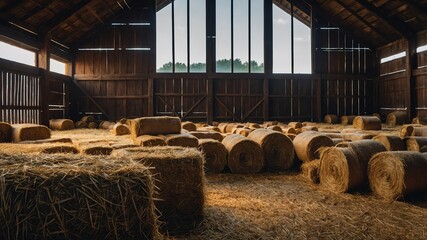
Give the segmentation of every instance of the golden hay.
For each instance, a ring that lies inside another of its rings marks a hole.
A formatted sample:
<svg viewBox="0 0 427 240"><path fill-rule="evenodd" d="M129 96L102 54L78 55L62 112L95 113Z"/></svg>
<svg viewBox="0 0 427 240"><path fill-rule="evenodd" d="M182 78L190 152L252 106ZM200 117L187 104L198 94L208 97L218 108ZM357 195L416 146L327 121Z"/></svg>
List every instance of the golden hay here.
<svg viewBox="0 0 427 240"><path fill-rule="evenodd" d="M244 127L243 124L235 123L229 123L225 128L225 133L234 133L234 131L238 128L242 128Z"/></svg>
<svg viewBox="0 0 427 240"><path fill-rule="evenodd" d="M213 139L221 142L223 138L223 137L219 132L213 131L207 132L193 131L188 133L194 136L199 139Z"/></svg>
<svg viewBox="0 0 427 240"><path fill-rule="evenodd" d="M72 140L69 138L51 138L49 139L35 140L23 141L19 143L21 144L32 144L49 143L72 143Z"/></svg>
<svg viewBox="0 0 427 240"><path fill-rule="evenodd" d="M50 156L41 154L36 157L32 156L22 155L9 156L0 154L0 191L3 195L0 199L1 210L0 227L0 238L5 239L150 239L157 238L158 232L153 199L154 186L151 175L147 167L129 160L124 159L120 160L89 157L78 155L60 155Z"/></svg>
<svg viewBox="0 0 427 240"><path fill-rule="evenodd" d="M374 194L387 200L391 200L402 199L409 196L420 195L427 193L427 178L425 178L427 166L427 155L415 152L401 151L391 152L380 153L376 155L370 160L368 169L369 181L370 186Z"/></svg>
<svg viewBox="0 0 427 240"><path fill-rule="evenodd" d="M127 124L128 120L127 118L122 118L118 120L118 122L123 124Z"/></svg>
<svg viewBox="0 0 427 240"><path fill-rule="evenodd" d="M184 122L181 122L181 126L183 130L184 129L190 131L195 131L197 130L197 126L193 123L188 121Z"/></svg>
<svg viewBox="0 0 427 240"><path fill-rule="evenodd" d="M315 126L304 126L301 128L302 132L307 131L318 131L318 128Z"/></svg>
<svg viewBox="0 0 427 240"><path fill-rule="evenodd" d="M227 151L223 144L220 142L216 140L210 139L199 139L199 145L198 149L203 153L205 161L205 167L206 171L219 173L223 171L226 165L227 161Z"/></svg>
<svg viewBox="0 0 427 240"><path fill-rule="evenodd" d="M407 137L409 138L405 138L407 150L410 151L415 151L420 152L421 148L425 146L427 146L427 137Z"/></svg>
<svg viewBox="0 0 427 240"><path fill-rule="evenodd" d="M318 159L316 159L309 162L306 162L301 165L301 175L309 181L309 182L317 184L320 182L319 177L320 160Z"/></svg>
<svg viewBox="0 0 427 240"><path fill-rule="evenodd" d="M281 127L277 125L275 125L267 127L267 129L275 131L282 133L282 128Z"/></svg>
<svg viewBox="0 0 427 240"><path fill-rule="evenodd" d="M113 149L109 144L107 141L89 141L85 142L79 142L78 144L78 148L80 152L80 153L90 155L110 155L113 150Z"/></svg>
<svg viewBox="0 0 427 240"><path fill-rule="evenodd" d="M358 116L354 118L353 123L353 127L357 129L364 130L381 130L382 128L380 119L374 116Z"/></svg>
<svg viewBox="0 0 427 240"><path fill-rule="evenodd" d="M95 120L94 116L90 116L90 115L88 116L83 116L80 121L88 123L92 122L96 121Z"/></svg>
<svg viewBox="0 0 427 240"><path fill-rule="evenodd" d="M111 125L113 125L114 127L115 123L114 122L106 121L101 121L99 125L99 127L100 129L109 130Z"/></svg>
<svg viewBox="0 0 427 240"><path fill-rule="evenodd" d="M144 117L131 120L131 135L133 139L141 135L150 135L173 134L177 134L181 133L181 120L177 117L171 117L162 116L158 117Z"/></svg>
<svg viewBox="0 0 427 240"><path fill-rule="evenodd" d="M342 136L343 140L348 141L356 141L368 139L372 139L374 136L370 134L366 134L357 132L355 133L348 133L342 134Z"/></svg>
<svg viewBox="0 0 427 240"><path fill-rule="evenodd" d="M288 134L284 134L287 136L293 141L297 135L295 134L290 133Z"/></svg>
<svg viewBox="0 0 427 240"><path fill-rule="evenodd" d="M13 154L32 153L38 153L36 154L43 153L51 154L58 153L69 153L76 154L79 152L75 146L73 144L69 143L44 143L32 144L2 143L4 144L0 144L0 152L3 153L13 155Z"/></svg>
<svg viewBox="0 0 427 240"><path fill-rule="evenodd" d="M264 121L262 125L261 126L265 128L270 127L268 126L278 125L278 121Z"/></svg>
<svg viewBox="0 0 427 240"><path fill-rule="evenodd" d="M214 131L220 133L221 133L221 131L218 127L212 126L207 126L203 127L199 127L198 126L197 131L202 132L209 132Z"/></svg>
<svg viewBox="0 0 427 240"><path fill-rule="evenodd" d="M401 138L403 138L411 136L427 136L427 127L423 125L416 124L412 124L410 125L404 125L400 130L399 134Z"/></svg>
<svg viewBox="0 0 427 240"><path fill-rule="evenodd" d="M245 137L247 137L251 132L251 130L246 128L235 128L233 132L233 134L239 134Z"/></svg>
<svg viewBox="0 0 427 240"><path fill-rule="evenodd" d="M282 128L282 132L285 134L296 134L296 130L294 128L290 127L288 128Z"/></svg>
<svg viewBox="0 0 427 240"><path fill-rule="evenodd" d="M149 135L142 135L140 136L139 136L135 139L133 139L133 142L137 145L145 147L164 146L166 146L167 145L165 141L162 137Z"/></svg>
<svg viewBox="0 0 427 240"><path fill-rule="evenodd" d="M332 139L333 138L343 138L343 135L340 133L336 133L322 132L318 132L321 133L323 135L328 137Z"/></svg>
<svg viewBox="0 0 427 240"><path fill-rule="evenodd" d="M188 147L197 148L198 146L198 139L194 136L188 133L182 133L180 134L172 134L164 135L164 139L167 145L169 146L173 146Z"/></svg>
<svg viewBox="0 0 427 240"><path fill-rule="evenodd" d="M95 122L90 122L87 127L90 129L97 129L98 128L98 124Z"/></svg>
<svg viewBox="0 0 427 240"><path fill-rule="evenodd" d="M159 200L155 201L155 205L161 214L160 219L164 224L159 228L164 232L171 234L181 234L198 227L204 216L204 208L205 202L204 189L205 177L204 179L203 158L201 152L196 149L177 147L161 147L145 148L141 147L132 149L118 150L113 153L115 157L119 157L125 156L151 167L151 171L156 179L155 185L159 189L154 193L154 198Z"/></svg>
<svg viewBox="0 0 427 240"><path fill-rule="evenodd" d="M380 142L384 145L388 152L389 151L403 151L407 148L405 143L399 136L385 135L378 135L373 138L373 140Z"/></svg>
<svg viewBox="0 0 427 240"><path fill-rule="evenodd" d="M209 125L205 123L200 123L202 122L198 123L193 123L195 124L197 129L200 128L209 127Z"/></svg>
<svg viewBox="0 0 427 240"><path fill-rule="evenodd" d="M293 142L296 154L300 160L304 162L308 162L317 158L319 158L317 150L322 147L334 146L333 141L329 137L325 136L318 132L312 131L306 131L296 136Z"/></svg>
<svg viewBox="0 0 427 240"><path fill-rule="evenodd" d="M414 119L413 117L412 123L414 124L418 124L427 125L427 117L415 117Z"/></svg>
<svg viewBox="0 0 427 240"><path fill-rule="evenodd" d="M53 119L49 120L49 125L50 129L55 130L69 130L74 129L74 123L72 120L68 119Z"/></svg>
<svg viewBox="0 0 427 240"><path fill-rule="evenodd" d="M322 152L320 160L321 161L319 173L320 183L323 188L336 193L342 193L357 190L362 190L366 188L368 182L367 173L368 163L371 157L377 153L386 151L385 147L380 143L372 140L361 140L359 141L346 143L347 147L345 148L335 147L327 148Z"/></svg>
<svg viewBox="0 0 427 240"><path fill-rule="evenodd" d="M325 123L330 124L334 124L338 123L338 116L334 114L327 114L326 116L325 114L324 121Z"/></svg>
<svg viewBox="0 0 427 240"><path fill-rule="evenodd" d="M50 129L45 126L41 125L31 124L13 124L12 126L12 130L11 134L13 143L14 142L18 142L30 140L36 140L47 139L51 137L51 134Z"/></svg>
<svg viewBox="0 0 427 240"><path fill-rule="evenodd" d="M230 169L232 173L255 173L259 172L263 169L264 165L264 160L263 153L262 149L259 144L249 139L238 134L231 134L224 138L222 142L227 150L228 156L227 164Z"/></svg>
<svg viewBox="0 0 427 240"><path fill-rule="evenodd" d="M346 125L352 125L353 123L353 121L356 116L354 115L343 115L345 116L341 116L341 124Z"/></svg>
<svg viewBox="0 0 427 240"><path fill-rule="evenodd" d="M113 126L112 133L117 136L130 134L130 131L128 126L124 124L120 123L117 123Z"/></svg>
<svg viewBox="0 0 427 240"><path fill-rule="evenodd" d="M248 138L258 143L261 147L263 151L265 163L265 170L270 171L281 171L286 170L292 167L294 163L294 147L291 139L285 135L272 130L266 129L256 129L248 135Z"/></svg>
<svg viewBox="0 0 427 240"><path fill-rule="evenodd" d="M75 128L79 129L83 128L87 128L88 126L88 122L84 121L78 121L76 122L75 123Z"/></svg>
<svg viewBox="0 0 427 240"><path fill-rule="evenodd" d="M407 116L406 111L394 111L396 112L389 113L386 118L386 124L392 127L397 126L395 125L400 125L404 124L407 118Z"/></svg>
<svg viewBox="0 0 427 240"><path fill-rule="evenodd" d="M12 131L12 126L9 124L4 122L0 122L0 142L11 142L12 140L12 135L11 137Z"/></svg>
<svg viewBox="0 0 427 240"><path fill-rule="evenodd" d="M230 123L219 123L217 127L220 129L221 133L226 133L226 131L227 125Z"/></svg>
<svg viewBox="0 0 427 240"><path fill-rule="evenodd" d="M261 128L261 126L257 123L253 123L249 122L245 124L245 126L251 128L251 129L254 128Z"/></svg>
<svg viewBox="0 0 427 240"><path fill-rule="evenodd" d="M300 128L304 127L303 126L301 122L290 122L289 121L288 126L293 128L295 129Z"/></svg>
<svg viewBox="0 0 427 240"><path fill-rule="evenodd" d="M130 144L121 143L118 143L110 145L113 150L120 149L133 148L141 146L142 145Z"/></svg>

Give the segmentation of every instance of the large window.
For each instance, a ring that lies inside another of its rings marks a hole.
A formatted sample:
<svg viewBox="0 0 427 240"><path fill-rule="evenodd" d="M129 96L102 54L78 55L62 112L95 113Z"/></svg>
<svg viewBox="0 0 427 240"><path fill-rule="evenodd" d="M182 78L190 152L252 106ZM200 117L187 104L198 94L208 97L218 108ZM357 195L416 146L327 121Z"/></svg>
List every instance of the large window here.
<svg viewBox="0 0 427 240"><path fill-rule="evenodd" d="M249 72L253 73L258 72L264 72L264 15L263 0L216 0L216 72Z"/></svg>
<svg viewBox="0 0 427 240"><path fill-rule="evenodd" d="M65 75L66 73L67 64L65 62L61 61L51 58L50 59L50 71L53 72Z"/></svg>
<svg viewBox="0 0 427 240"><path fill-rule="evenodd" d="M7 43L0 41L0 57L9 60L13 61L32 66L36 66L36 56L35 52L11 45Z"/></svg>
<svg viewBox="0 0 427 240"><path fill-rule="evenodd" d="M157 27L156 31L157 47L157 72L206 72L206 2L201 0L175 0L157 12Z"/></svg>

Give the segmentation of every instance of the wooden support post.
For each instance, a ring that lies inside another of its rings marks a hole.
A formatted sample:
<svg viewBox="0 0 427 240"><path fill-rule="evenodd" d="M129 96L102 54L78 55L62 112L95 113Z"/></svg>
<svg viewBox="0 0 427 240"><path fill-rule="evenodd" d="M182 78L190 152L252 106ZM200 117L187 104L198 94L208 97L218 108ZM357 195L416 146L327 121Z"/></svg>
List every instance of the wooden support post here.
<svg viewBox="0 0 427 240"><path fill-rule="evenodd" d="M272 22L273 16L273 5L271 1L264 1L264 70L265 74L263 86L264 90L263 91L263 96L264 100L263 105L263 117L264 121L268 121L270 116L269 115L269 79L273 72L273 20Z"/></svg>
<svg viewBox="0 0 427 240"><path fill-rule="evenodd" d="M209 78L205 81L207 81L207 85L206 83L207 89L207 96L206 105L207 117L207 121L209 125L212 125L214 113L213 115L213 106L214 102L213 95L213 89L214 85L213 83L213 79Z"/></svg>
<svg viewBox="0 0 427 240"><path fill-rule="evenodd" d="M264 121L270 120L269 119L269 78L265 77L263 83L263 117Z"/></svg>
<svg viewBox="0 0 427 240"><path fill-rule="evenodd" d="M415 85L415 80L413 74L412 74L417 65L416 42L416 37L411 38L407 39L406 60L406 90L405 99L407 110L407 122L411 122L412 118L416 115L415 107L416 109L415 102L415 93L414 89Z"/></svg>
<svg viewBox="0 0 427 240"><path fill-rule="evenodd" d="M50 34L47 34L43 39L42 45L38 53L37 64L40 69L40 77L41 75L40 84L40 96L41 102L40 123L47 126L49 125L49 96L50 66L50 51L51 45L50 38Z"/></svg>
<svg viewBox="0 0 427 240"><path fill-rule="evenodd" d="M148 80L147 89L148 92L147 93L148 98L147 105L147 112L148 116L154 116L154 107L155 109L154 102L154 80L153 78L149 78Z"/></svg>

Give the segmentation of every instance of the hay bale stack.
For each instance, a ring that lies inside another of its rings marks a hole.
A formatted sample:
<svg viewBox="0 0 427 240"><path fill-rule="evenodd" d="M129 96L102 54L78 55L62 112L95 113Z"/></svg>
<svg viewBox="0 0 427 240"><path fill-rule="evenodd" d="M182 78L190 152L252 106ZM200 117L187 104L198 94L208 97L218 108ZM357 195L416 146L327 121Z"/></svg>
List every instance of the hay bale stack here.
<svg viewBox="0 0 427 240"><path fill-rule="evenodd" d="M12 126L9 124L4 122L0 122L0 142L11 142L12 140Z"/></svg>
<svg viewBox="0 0 427 240"><path fill-rule="evenodd" d="M403 125L405 122L407 118L407 116L406 111L398 111L390 113L389 113L386 118L386 124L392 127L396 126L397 125Z"/></svg>
<svg viewBox="0 0 427 240"><path fill-rule="evenodd" d="M405 139L406 143L407 150L409 151L413 151L420 152L421 148L422 148L425 146L427 146L427 137L410 137Z"/></svg>
<svg viewBox="0 0 427 240"><path fill-rule="evenodd" d="M306 131L296 136L293 142L296 154L299 159L304 162L308 162L320 157L318 155L318 150L323 147L330 147L334 146L333 141L328 137L318 132L310 131Z"/></svg>
<svg viewBox="0 0 427 240"><path fill-rule="evenodd" d="M0 220L0 235L2 239L102 239L106 238L127 239L154 239L159 237L154 205L153 201L154 185L151 175L147 167L129 160L104 159L104 157L91 157L76 155L57 155L53 158L43 154L37 156L20 155L9 157L1 155L0 185L2 213ZM6 160L10 164L3 164Z"/></svg>
<svg viewBox="0 0 427 240"><path fill-rule="evenodd" d="M124 124L120 123L117 123L113 126L112 133L117 136L130 134L130 131L128 126Z"/></svg>
<svg viewBox="0 0 427 240"><path fill-rule="evenodd" d="M268 130L272 130L275 131L282 133L283 133L282 130L282 128L281 127L277 125L275 125L267 127Z"/></svg>
<svg viewBox="0 0 427 240"><path fill-rule="evenodd" d="M294 147L291 139L285 135L272 130L266 129L258 129L251 132L248 136L248 138L256 142L261 146L264 156L265 166L265 170L270 171L281 171L286 170L292 167L294 162Z"/></svg>
<svg viewBox="0 0 427 240"><path fill-rule="evenodd" d="M383 135L378 135L373 138L373 140L377 141L383 144L387 150L388 151L403 151L407 149L405 142L399 136Z"/></svg>
<svg viewBox="0 0 427 240"><path fill-rule="evenodd" d="M173 134L177 134L181 133L181 120L177 117L170 117L162 116L160 117L144 117L135 119L131 121L131 134L132 138L136 138L142 135L158 135Z"/></svg>
<svg viewBox="0 0 427 240"><path fill-rule="evenodd" d="M90 122L87 127L90 129L97 129L98 128L98 124L95 122Z"/></svg>
<svg viewBox="0 0 427 240"><path fill-rule="evenodd" d="M53 130L69 130L74 129L74 123L72 120L68 119L52 119L50 120L49 121L49 128Z"/></svg>
<svg viewBox="0 0 427 240"><path fill-rule="evenodd" d="M341 116L341 124L346 125L352 125L353 123L353 121L356 116L354 115L343 115L345 116Z"/></svg>
<svg viewBox="0 0 427 240"><path fill-rule="evenodd" d="M320 183L324 188L337 193L341 193L363 189L367 186L368 181L367 174L368 163L371 157L377 153L386 151L385 147L379 142L371 140L363 140L359 141L346 143L347 147L346 148L338 147L327 148L321 155L321 161L319 173Z"/></svg>
<svg viewBox="0 0 427 240"><path fill-rule="evenodd" d="M241 135L237 134L231 134L224 138L222 142L228 152L227 163L228 166L233 173L256 173L261 171L264 166L264 162L263 151L259 144Z"/></svg>
<svg viewBox="0 0 427 240"><path fill-rule="evenodd" d="M371 189L375 195L387 200L392 201L398 199L402 199L409 196L420 195L427 193L427 178L425 177L427 166L427 155L415 152L401 151L391 152L380 153L376 155L370 160L368 169L369 183Z"/></svg>
<svg viewBox="0 0 427 240"><path fill-rule="evenodd" d="M188 131L195 131L197 130L197 126L193 123L188 121L184 122L181 122L181 126L183 130L184 129Z"/></svg>
<svg viewBox="0 0 427 240"><path fill-rule="evenodd" d="M318 184L320 182L319 177L320 160L318 159L316 159L309 162L304 162L301 166L301 175L312 183Z"/></svg>
<svg viewBox="0 0 427 240"><path fill-rule="evenodd" d="M353 127L360 130L381 130L382 128L380 119L374 116L358 116L354 118L353 123Z"/></svg>
<svg viewBox="0 0 427 240"><path fill-rule="evenodd" d="M113 150L113 149L108 142L104 141L89 141L85 142L80 142L76 145L78 145L78 148L81 154L94 155L110 155Z"/></svg>
<svg viewBox="0 0 427 240"><path fill-rule="evenodd" d="M162 232L166 232L170 234L183 234L196 227L200 224L204 216L204 205L205 201L204 190L205 177L204 179L203 158L201 152L196 149L177 147L161 147L145 148L141 147L139 148L127 149L115 151L114 156L119 157L125 156L151 167L150 171L152 172L157 181L155 182L158 189L154 194L154 198L160 201L155 201L155 205L161 214L159 219L165 224L160 227Z"/></svg>
<svg viewBox="0 0 427 240"><path fill-rule="evenodd" d="M330 124L334 124L338 123L338 116L334 114L327 114L326 116L325 114L324 121L325 123Z"/></svg>
<svg viewBox="0 0 427 240"><path fill-rule="evenodd" d="M356 133L358 132L354 133L342 134L342 136L343 140L348 141L357 141L361 140L372 139L374 136L370 134L360 133Z"/></svg>
<svg viewBox="0 0 427 240"><path fill-rule="evenodd" d="M69 143L49 143L29 144L4 143L0 145L0 152L3 153L13 155L27 153L32 153L37 154L44 153L48 154L65 153L77 154L79 151L73 144Z"/></svg>
<svg viewBox="0 0 427 240"><path fill-rule="evenodd" d="M290 122L289 121L288 126L295 129L302 128L303 126L301 122Z"/></svg>
<svg viewBox="0 0 427 240"><path fill-rule="evenodd" d="M45 126L41 125L33 124L13 124L11 134L13 143L14 142L18 142L30 140L36 140L47 139L51 137L51 134L50 129Z"/></svg>
<svg viewBox="0 0 427 240"><path fill-rule="evenodd" d="M227 161L227 151L223 144L220 142L216 140L210 139L199 139L199 144L198 149L203 153L205 161L205 167L206 171L220 173L223 171L226 165Z"/></svg>
<svg viewBox="0 0 427 240"><path fill-rule="evenodd" d="M205 132L193 131L188 133L194 136L200 140L201 139L211 139L216 140L221 142L223 140L223 136L218 132L214 131L209 132Z"/></svg>
<svg viewBox="0 0 427 240"><path fill-rule="evenodd" d="M167 145L163 137L158 136L146 135L141 135L134 139L132 139L134 143L135 144L139 146L148 147L161 146L165 146Z"/></svg>
<svg viewBox="0 0 427 240"><path fill-rule="evenodd" d="M188 133L183 133L179 134L169 134L164 136L165 141L168 146L175 146L188 147L197 148L198 146L198 139L194 136Z"/></svg>
<svg viewBox="0 0 427 240"><path fill-rule="evenodd" d="M245 137L247 137L251 132L251 130L246 128L235 128L233 132L233 134L239 134Z"/></svg>
<svg viewBox="0 0 427 240"><path fill-rule="evenodd" d="M88 123L84 121L79 121L75 122L75 128L78 129L86 128L88 127Z"/></svg>

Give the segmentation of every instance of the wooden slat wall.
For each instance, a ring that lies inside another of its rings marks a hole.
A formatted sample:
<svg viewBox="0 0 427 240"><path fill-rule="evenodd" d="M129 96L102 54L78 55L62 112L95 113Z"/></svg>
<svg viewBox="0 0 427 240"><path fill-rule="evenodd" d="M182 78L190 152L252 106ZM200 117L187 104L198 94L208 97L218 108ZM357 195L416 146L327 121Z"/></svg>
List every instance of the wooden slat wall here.
<svg viewBox="0 0 427 240"><path fill-rule="evenodd" d="M414 70L415 80L416 106L417 114L422 117L427 117L427 51L417 53L417 57L418 68L415 72ZM427 30L418 34L418 38L417 40L418 46L423 46L427 45Z"/></svg>
<svg viewBox="0 0 427 240"><path fill-rule="evenodd" d="M50 73L49 81L49 97L48 101L49 105L49 119L62 118L70 118L69 103L70 99L69 98L71 79L71 77L55 73Z"/></svg>

